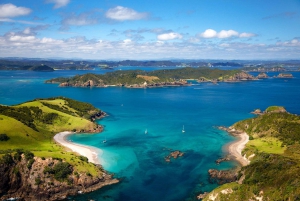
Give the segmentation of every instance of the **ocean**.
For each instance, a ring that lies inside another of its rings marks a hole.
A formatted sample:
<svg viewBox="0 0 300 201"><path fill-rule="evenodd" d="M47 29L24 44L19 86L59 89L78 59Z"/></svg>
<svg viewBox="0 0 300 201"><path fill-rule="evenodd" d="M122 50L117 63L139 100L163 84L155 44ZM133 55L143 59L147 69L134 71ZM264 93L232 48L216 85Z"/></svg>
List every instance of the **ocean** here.
<svg viewBox="0 0 300 201"><path fill-rule="evenodd" d="M300 114L300 72L293 72L294 78L290 79L269 78L256 81L246 81L235 83L204 83L183 87L167 87L144 89L133 89L116 87L100 88L62 88L55 84L45 84L44 80L56 77L63 77L90 72L95 73L104 73L108 70L95 70L93 71L66 71L44 72L20 71L0 71L0 104L12 105L38 98L45 98L59 96L63 96L90 103L106 112L108 116L97 122L104 126L104 132L97 134L80 134L72 135L69 139L75 142L96 147L102 149L101 163L105 169L122 180L119 184L108 186L88 194L76 196L68 199L80 201L91 200L139 200L149 201L158 200L163 201L196 200L196 195L202 192L210 191L219 184L209 183L208 170L212 168L219 169L226 169L234 167L238 164L233 161L216 164L215 160L227 154L223 146L235 139L224 131L218 130L216 126L229 126L240 120L253 117L250 112L258 108L264 110L267 106L276 105L284 106L291 113ZM184 155L167 163L164 158L174 150L180 150ZM123 67L117 70L136 69L140 67ZM140 68L146 70L161 69L157 68ZM269 77L279 73L268 73ZM185 133L181 132L184 126ZM101 142L106 139L106 143Z"/></svg>

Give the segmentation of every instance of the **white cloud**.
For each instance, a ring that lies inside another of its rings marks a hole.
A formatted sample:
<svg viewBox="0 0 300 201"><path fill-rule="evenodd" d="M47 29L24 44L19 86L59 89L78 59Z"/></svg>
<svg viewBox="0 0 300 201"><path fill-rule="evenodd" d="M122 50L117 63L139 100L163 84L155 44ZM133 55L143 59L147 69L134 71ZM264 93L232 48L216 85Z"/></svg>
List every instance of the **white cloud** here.
<svg viewBox="0 0 300 201"><path fill-rule="evenodd" d="M206 31L200 34L200 36L204 38L213 38L217 37L217 32L215 30L211 29L206 29L208 30L204 30Z"/></svg>
<svg viewBox="0 0 300 201"><path fill-rule="evenodd" d="M227 38L235 37L244 38L253 37L256 35L252 33L246 33L246 32L239 34L240 33L234 30L222 30L219 32L216 31L212 29L207 29L202 33L198 34L199 37L206 38L222 38L220 39Z"/></svg>
<svg viewBox="0 0 300 201"><path fill-rule="evenodd" d="M246 32L242 33L238 36L241 38L244 38L253 37L256 35L252 33L244 33Z"/></svg>
<svg viewBox="0 0 300 201"><path fill-rule="evenodd" d="M159 40L166 40L181 39L182 37L182 35L177 33L171 32L172 33L167 33L158 35L157 38Z"/></svg>
<svg viewBox="0 0 300 201"><path fill-rule="evenodd" d="M229 31L223 30L218 33L218 38L227 38L239 36L239 33L233 30L227 30Z"/></svg>
<svg viewBox="0 0 300 201"><path fill-rule="evenodd" d="M31 33L31 29L28 27L25 29L24 29L23 33L26 34L30 34Z"/></svg>
<svg viewBox="0 0 300 201"><path fill-rule="evenodd" d="M119 21L133 20L137 20L144 19L148 17L148 14L146 13L140 13L130 8L123 7L121 6L117 6L117 7L109 9L106 13L105 15L107 18Z"/></svg>
<svg viewBox="0 0 300 201"><path fill-rule="evenodd" d="M65 6L71 1L69 0L46 0L46 3L54 3L54 9L60 8Z"/></svg>
<svg viewBox="0 0 300 201"><path fill-rule="evenodd" d="M0 35L0 57L18 56L23 57L32 57L32 55L37 55L42 58L55 57L59 54L60 57L70 58L75 57L86 59L163 59L174 58L197 59L203 58L210 59L277 59L298 58L300 50L300 41L298 37L287 41L279 42L272 44L267 44L242 42L234 42L229 40L224 43L214 43L203 40L197 43L193 43L186 41L155 41L139 42L129 39L114 41L110 41L99 38L90 40L84 37L73 37L61 40L49 37L40 37L33 31L38 28L31 27L30 32L26 29L18 33L10 32L4 35Z"/></svg>
<svg viewBox="0 0 300 201"><path fill-rule="evenodd" d="M61 26L60 30L68 30L69 28L69 26L82 26L96 24L98 23L98 19L94 16L93 17L93 13L82 13L78 15L72 14L68 16L64 17L65 18L61 21L62 27Z"/></svg>
<svg viewBox="0 0 300 201"><path fill-rule="evenodd" d="M7 18L20 16L25 15L27 15L31 13L31 9L24 7L18 7L14 5L9 3L10 4L1 4L0 7L0 18Z"/></svg>

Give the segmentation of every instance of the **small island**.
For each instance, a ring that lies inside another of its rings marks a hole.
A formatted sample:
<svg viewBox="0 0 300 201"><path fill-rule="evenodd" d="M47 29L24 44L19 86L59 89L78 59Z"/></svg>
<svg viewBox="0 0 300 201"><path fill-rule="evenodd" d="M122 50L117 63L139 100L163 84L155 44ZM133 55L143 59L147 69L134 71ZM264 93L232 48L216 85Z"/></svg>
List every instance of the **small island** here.
<svg viewBox="0 0 300 201"><path fill-rule="evenodd" d="M0 105L0 172L1 176L0 185L0 196L1 200L13 199L28 200L59 200L67 198L68 195L73 195L85 193L93 191L107 185L118 183L118 180L113 178L110 174L105 171L99 163L96 154L98 150L69 142L64 137L75 132L93 133L102 131L103 127L93 122L97 118L102 118L106 113L89 104L63 97L55 97L57 98L39 99L12 106L8 106ZM68 147L68 151L64 146Z"/></svg>
<svg viewBox="0 0 300 201"><path fill-rule="evenodd" d="M172 151L169 155L165 157L165 161L169 163L170 161L171 163L171 158L176 159L179 157L181 157L185 154L184 153L178 150L174 151Z"/></svg>
<svg viewBox="0 0 300 201"><path fill-rule="evenodd" d="M210 170L209 175L218 182L227 183L208 193L199 194L198 198L206 201L215 200L213 201L226 200L279 200L297 200L299 193L299 187L295 184L300 181L300 177L298 173L300 170L300 157L299 153L300 147L300 116L288 113L282 106L271 106L254 118L249 119L238 122L226 129L222 126L221 128L240 138L238 141L229 145L229 152L234 158L240 162L241 166L235 170L222 171ZM243 135L247 136L246 141L241 140Z"/></svg>

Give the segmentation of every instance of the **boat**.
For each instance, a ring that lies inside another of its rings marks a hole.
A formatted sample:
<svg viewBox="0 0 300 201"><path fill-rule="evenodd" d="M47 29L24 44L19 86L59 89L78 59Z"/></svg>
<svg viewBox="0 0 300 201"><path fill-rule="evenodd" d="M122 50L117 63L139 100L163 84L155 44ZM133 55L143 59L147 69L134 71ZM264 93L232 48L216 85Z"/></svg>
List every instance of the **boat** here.
<svg viewBox="0 0 300 201"><path fill-rule="evenodd" d="M148 132L146 128L145 133L146 135Z"/></svg>
<svg viewBox="0 0 300 201"><path fill-rule="evenodd" d="M102 143L106 143L107 141L105 137L105 140L102 141Z"/></svg>
<svg viewBox="0 0 300 201"><path fill-rule="evenodd" d="M184 126L183 124L182 134L183 133L185 133Z"/></svg>

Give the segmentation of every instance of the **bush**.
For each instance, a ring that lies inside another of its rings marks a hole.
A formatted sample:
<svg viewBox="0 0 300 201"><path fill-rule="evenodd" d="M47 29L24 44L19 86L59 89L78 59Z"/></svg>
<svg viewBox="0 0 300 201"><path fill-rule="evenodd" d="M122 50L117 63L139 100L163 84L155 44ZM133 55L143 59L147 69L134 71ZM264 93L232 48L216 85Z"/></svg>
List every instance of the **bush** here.
<svg viewBox="0 0 300 201"><path fill-rule="evenodd" d="M36 177L38 178L35 178L35 185L39 185L43 182L42 181L40 177Z"/></svg>
<svg viewBox="0 0 300 201"><path fill-rule="evenodd" d="M34 155L33 153L29 151L25 151L24 153L26 161L27 160L33 159Z"/></svg>
<svg viewBox="0 0 300 201"><path fill-rule="evenodd" d="M79 158L81 161L88 162L88 158L84 156L79 156Z"/></svg>
<svg viewBox="0 0 300 201"><path fill-rule="evenodd" d="M61 181L67 178L70 173L71 175L72 171L72 167L69 163L65 162L61 162L57 163L53 168L54 174L55 179L58 179L56 180Z"/></svg>
<svg viewBox="0 0 300 201"><path fill-rule="evenodd" d="M5 134L0 134L0 141L8 141L10 138Z"/></svg>
<svg viewBox="0 0 300 201"><path fill-rule="evenodd" d="M14 163L14 161L11 155L12 154L5 154L1 159L1 163L3 163L9 165Z"/></svg>
<svg viewBox="0 0 300 201"><path fill-rule="evenodd" d="M31 169L32 165L33 164L35 160L32 158L31 160L30 158L27 164L27 168L30 169Z"/></svg>

